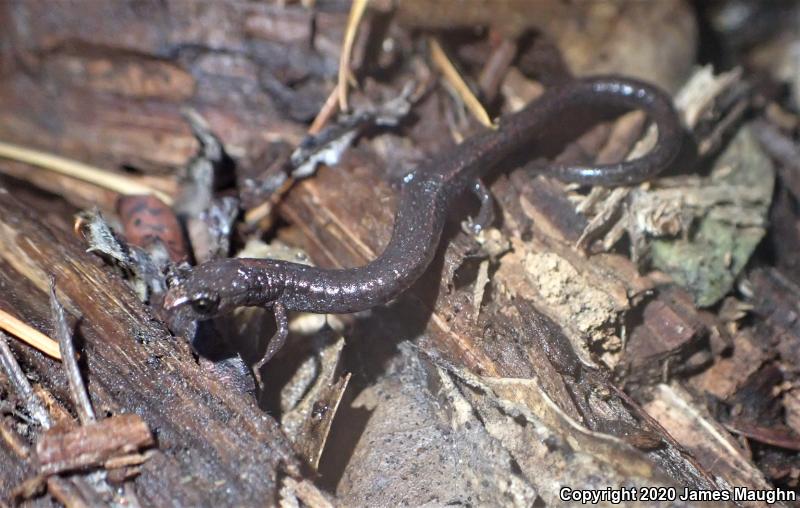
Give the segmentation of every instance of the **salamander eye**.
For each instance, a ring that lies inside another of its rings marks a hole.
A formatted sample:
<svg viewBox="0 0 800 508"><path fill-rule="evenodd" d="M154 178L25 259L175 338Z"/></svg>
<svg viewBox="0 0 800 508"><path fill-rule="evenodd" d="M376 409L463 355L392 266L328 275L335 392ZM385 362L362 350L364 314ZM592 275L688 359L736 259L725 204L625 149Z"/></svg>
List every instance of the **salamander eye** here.
<svg viewBox="0 0 800 508"><path fill-rule="evenodd" d="M219 305L219 295L210 293L201 293L194 296L191 301L191 308L197 313L203 315L209 315L214 313L217 309Z"/></svg>

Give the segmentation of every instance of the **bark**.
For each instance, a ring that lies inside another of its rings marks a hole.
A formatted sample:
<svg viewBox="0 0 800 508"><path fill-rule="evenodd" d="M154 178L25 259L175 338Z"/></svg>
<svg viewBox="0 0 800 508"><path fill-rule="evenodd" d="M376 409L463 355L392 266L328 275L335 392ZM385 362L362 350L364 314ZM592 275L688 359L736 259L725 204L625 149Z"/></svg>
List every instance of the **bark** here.
<svg viewBox="0 0 800 508"><path fill-rule="evenodd" d="M27 166L0 161L4 169L0 204L0 307L50 333L47 287L52 274L76 336L89 395L99 419L135 412L155 435L155 446L132 484L143 505L275 505L281 475L291 475L283 487L322 505L327 502L310 481L337 493L342 504L420 504L431 499L478 504L530 503L538 496L553 505L564 474L591 487L591 482L706 488L728 485L767 488L765 477L723 425L738 423L738 434L782 445L796 442L742 420L724 423L681 385L694 373L693 386L726 401L753 405L780 382L761 342L780 334L779 354L794 361L798 352L793 307L798 289L773 269L751 272L759 323L741 330L724 310L698 311L686 290L662 288L671 281L662 273L645 273L621 251L600 252L594 239L608 231L608 248L624 235L622 212L629 191L581 196L546 176L533 177L516 161L506 161L491 182L501 219L479 244L457 226L473 210L466 195L430 270L399 300L361 315L343 317L347 347L340 342L325 363L320 399L303 403L317 413L316 425L299 410L289 428L315 436L289 436L321 474L300 478L300 462L276 420L257 407L251 395L232 389L196 360L188 345L173 337L150 309L72 233L72 213L93 204L113 214L117 195ZM270 172L299 143L333 87L350 2L320 2L317 9L234 1L92 2L72 4L20 0L0 3L0 84L0 139L40 148L134 176L175 197L181 192L179 176L198 147L180 110L188 106L199 112L236 162L236 191ZM281 221L275 237L304 249L318 266L343 267L362 265L379 254L391 234L396 179L424 154L451 147L450 97L432 92L412 107L416 120L362 137L339 162L296 184L277 206ZM693 64L695 25L687 4L676 0L648 10L647 19L618 5L608 12L583 5L580 16L559 3L563 26L602 26L585 19L597 14L620 30L568 30L554 41L579 71L636 71L676 90ZM629 154L644 130L642 117L626 117L535 149L563 160L618 160ZM58 421L74 424L66 378L57 362L16 344L13 350ZM37 473L24 454L37 436L15 436L10 416L0 425L1 496ZM734 113L714 109L715 93L698 110L710 159L750 104L741 92ZM428 12L404 12L400 1L397 20L408 24L389 31L403 51L382 58L408 57L415 49L410 33L419 28L460 28L457 21ZM270 380L296 377L315 347L291 345L268 367ZM392 61L388 84L365 79L357 96L385 97L419 75ZM503 10L514 23L504 38L543 24ZM593 223L576 211L575 198L604 201L583 207L601 209ZM48 490L62 500L80 486L56 481ZM482 61L486 48L468 47L458 58ZM646 27L680 39L672 50ZM646 39L650 50L613 52ZM797 392L784 402L798 422ZM786 227L797 229L794 211L786 205ZM370 34L356 45L365 55L374 36ZM389 14L382 12L368 24L377 30ZM791 470L791 462L774 460L773 470ZM261 223L242 225L240 241ZM519 102L534 86L505 99ZM660 18L674 4L675 22ZM352 378L339 377L338 358ZM606 60L592 58L597 51L610 52ZM277 385L265 398L281 398ZM247 209L259 209L259 193Z"/></svg>
<svg viewBox="0 0 800 508"><path fill-rule="evenodd" d="M76 336L83 340L84 373L93 406L99 415L107 416L130 412L140 414L157 438L157 452L144 463L136 483L137 494L150 505L195 505L268 503L275 499L279 471L297 471L298 463L276 422L257 408L251 397L232 392L216 380L204 376L187 345L175 340L121 280L87 252L72 233L43 223L25 206L5 192L0 203L0 283L4 289L0 299L0 306L51 335L48 298L49 276L55 276L70 320L76 327ZM38 388L51 393L51 402L69 400L69 389L59 363L27 348L16 346L15 351L20 362L30 370L45 373ZM15 487L4 482L4 489ZM68 404L63 410L72 411Z"/></svg>

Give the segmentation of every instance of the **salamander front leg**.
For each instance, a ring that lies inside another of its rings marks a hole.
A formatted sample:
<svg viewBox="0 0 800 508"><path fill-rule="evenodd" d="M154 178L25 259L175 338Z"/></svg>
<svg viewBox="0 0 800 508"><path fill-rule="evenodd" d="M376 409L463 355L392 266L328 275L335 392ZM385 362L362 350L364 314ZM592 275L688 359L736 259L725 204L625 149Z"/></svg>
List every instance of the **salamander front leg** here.
<svg viewBox="0 0 800 508"><path fill-rule="evenodd" d="M261 359L253 366L255 380L259 389L263 390L264 386L261 376L261 369L284 345L288 336L288 321L286 309L281 303L276 302L272 305L276 324L276 331L267 344L265 352Z"/></svg>
<svg viewBox="0 0 800 508"><path fill-rule="evenodd" d="M492 225L495 219L494 202L494 198L486 185L479 178L471 185L470 189L478 198L480 202L480 208L477 216L468 220L467 225L468 232L477 235L487 228Z"/></svg>

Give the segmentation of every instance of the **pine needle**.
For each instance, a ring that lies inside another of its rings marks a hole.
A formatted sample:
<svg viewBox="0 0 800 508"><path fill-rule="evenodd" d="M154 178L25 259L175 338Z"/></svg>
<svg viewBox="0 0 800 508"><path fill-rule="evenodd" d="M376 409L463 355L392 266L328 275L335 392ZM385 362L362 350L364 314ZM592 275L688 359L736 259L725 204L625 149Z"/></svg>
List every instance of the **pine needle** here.
<svg viewBox="0 0 800 508"><path fill-rule="evenodd" d="M0 328L6 331L10 334L37 349L47 355L60 360L61 356L58 342L44 334L10 314L0 309Z"/></svg>
<svg viewBox="0 0 800 508"><path fill-rule="evenodd" d="M0 157L33 165L76 179L81 180L124 195L147 194L153 194L170 206L174 200L165 193L152 188L133 179L122 175L112 173L99 168L70 159L8 143L0 142Z"/></svg>

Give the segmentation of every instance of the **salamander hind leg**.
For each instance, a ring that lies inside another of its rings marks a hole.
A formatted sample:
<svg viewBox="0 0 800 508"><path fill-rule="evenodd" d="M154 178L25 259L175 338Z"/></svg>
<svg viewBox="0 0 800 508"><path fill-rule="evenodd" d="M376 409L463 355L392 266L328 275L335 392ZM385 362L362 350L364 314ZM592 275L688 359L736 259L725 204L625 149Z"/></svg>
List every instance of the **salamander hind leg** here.
<svg viewBox="0 0 800 508"><path fill-rule="evenodd" d="M277 328L275 333L269 341L263 356L258 362L253 365L253 373L259 390L263 390L264 386L261 376L261 370L266 363L282 348L285 343L289 333L287 313L286 308L280 303L276 302L273 306L273 310Z"/></svg>
<svg viewBox="0 0 800 508"><path fill-rule="evenodd" d="M470 186L470 190L478 197L480 204L480 208L478 213L474 218L470 217L466 224L466 228L467 232L477 235L493 224L495 219L494 198L486 185L479 178Z"/></svg>

